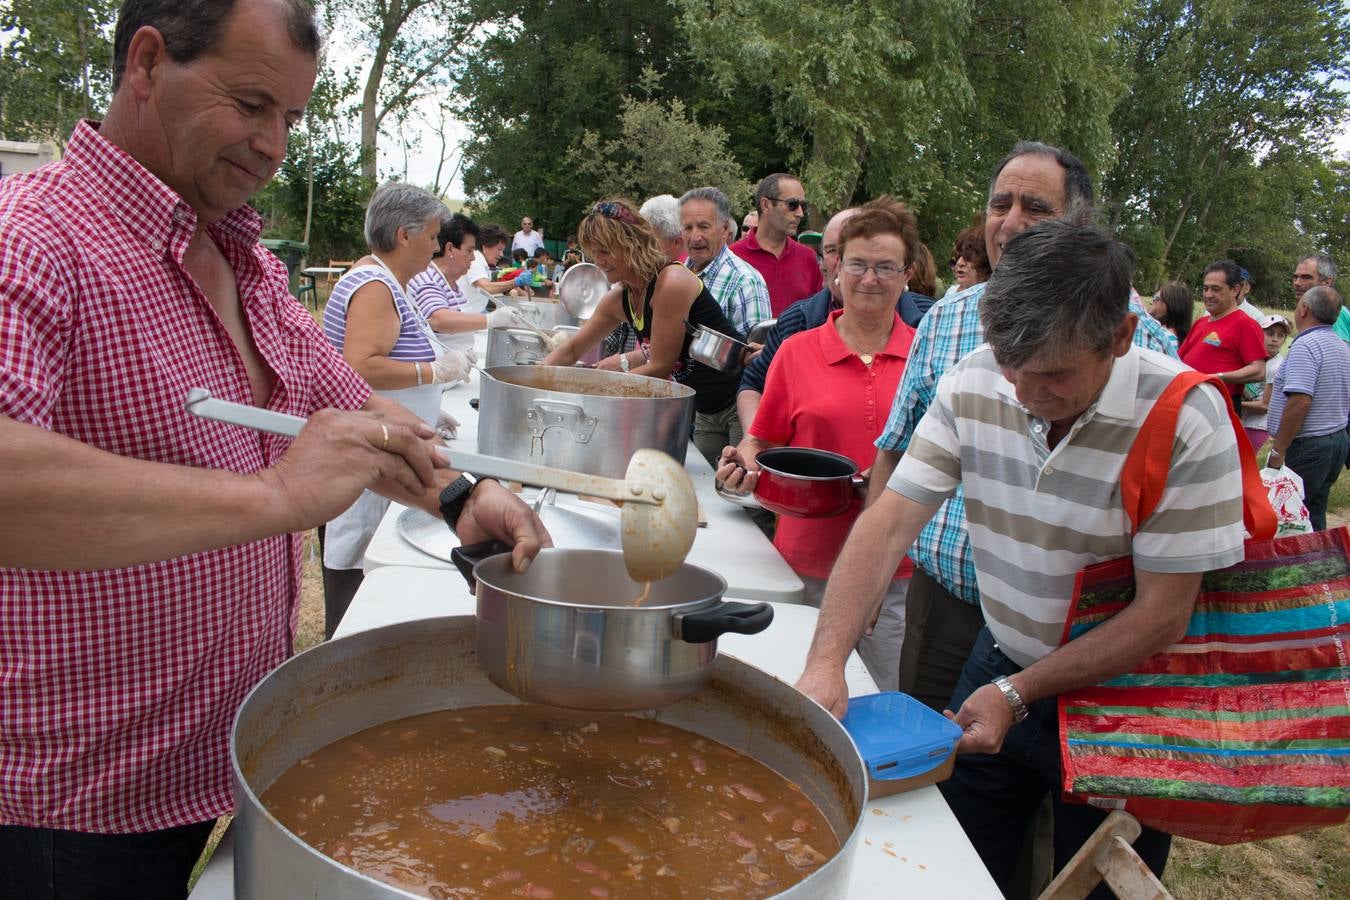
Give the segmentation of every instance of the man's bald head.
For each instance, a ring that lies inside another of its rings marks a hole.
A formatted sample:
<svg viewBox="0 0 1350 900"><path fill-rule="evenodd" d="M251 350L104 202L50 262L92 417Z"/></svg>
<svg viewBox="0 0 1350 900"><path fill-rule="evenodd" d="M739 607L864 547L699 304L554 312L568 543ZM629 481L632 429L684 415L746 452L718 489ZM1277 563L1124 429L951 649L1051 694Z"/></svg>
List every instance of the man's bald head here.
<svg viewBox="0 0 1350 900"><path fill-rule="evenodd" d="M822 234L821 251L825 267L825 283L836 299L840 298L839 287L837 277L840 259L840 236L844 223L860 211L855 207L842 210L834 215L827 224Z"/></svg>

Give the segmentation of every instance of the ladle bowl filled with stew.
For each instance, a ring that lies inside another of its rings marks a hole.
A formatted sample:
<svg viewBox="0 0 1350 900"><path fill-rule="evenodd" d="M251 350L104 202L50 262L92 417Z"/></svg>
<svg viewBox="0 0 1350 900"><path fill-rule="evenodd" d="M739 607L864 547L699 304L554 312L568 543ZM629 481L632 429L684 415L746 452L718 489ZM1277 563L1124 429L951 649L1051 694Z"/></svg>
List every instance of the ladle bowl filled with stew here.
<svg viewBox="0 0 1350 900"><path fill-rule="evenodd" d="M235 888L239 898L378 898L489 896L581 897L839 897L845 893L867 793L864 765L842 726L822 708L768 674L727 656L717 658L711 679L697 693L664 709L640 715L576 712L520 703L487 680L476 660L476 626L471 616L402 623L322 644L282 664L249 695L236 718L231 748L235 794Z"/></svg>

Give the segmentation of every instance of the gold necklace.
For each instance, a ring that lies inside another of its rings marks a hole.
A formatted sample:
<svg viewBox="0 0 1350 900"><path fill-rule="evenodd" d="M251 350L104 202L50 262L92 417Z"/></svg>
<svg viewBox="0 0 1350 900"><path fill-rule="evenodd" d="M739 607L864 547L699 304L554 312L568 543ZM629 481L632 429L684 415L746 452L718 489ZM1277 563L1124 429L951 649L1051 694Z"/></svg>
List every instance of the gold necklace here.
<svg viewBox="0 0 1350 900"><path fill-rule="evenodd" d="M885 346L889 339L889 331L876 346L865 352L856 348L857 342L845 337L845 342L866 366L871 366L878 351Z"/></svg>

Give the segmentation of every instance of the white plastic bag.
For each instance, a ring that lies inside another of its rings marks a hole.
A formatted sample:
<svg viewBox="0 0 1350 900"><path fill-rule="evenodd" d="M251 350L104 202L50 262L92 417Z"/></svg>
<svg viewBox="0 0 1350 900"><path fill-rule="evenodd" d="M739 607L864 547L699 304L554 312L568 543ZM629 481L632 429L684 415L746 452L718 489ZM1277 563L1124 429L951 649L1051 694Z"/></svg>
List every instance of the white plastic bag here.
<svg viewBox="0 0 1350 900"><path fill-rule="evenodd" d="M1293 470L1286 466L1282 468L1263 468L1260 474L1277 517L1276 537L1294 534L1308 533L1314 531L1304 500L1304 486L1302 478Z"/></svg>

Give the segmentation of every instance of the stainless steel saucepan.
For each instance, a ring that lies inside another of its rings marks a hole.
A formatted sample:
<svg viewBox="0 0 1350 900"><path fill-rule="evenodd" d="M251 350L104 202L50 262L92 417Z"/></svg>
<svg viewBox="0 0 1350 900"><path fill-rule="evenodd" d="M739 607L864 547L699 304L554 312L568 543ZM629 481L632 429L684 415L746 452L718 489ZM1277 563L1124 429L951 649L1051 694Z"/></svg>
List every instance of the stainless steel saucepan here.
<svg viewBox="0 0 1350 900"><path fill-rule="evenodd" d="M693 335L689 348L689 356L696 361L721 372L735 372L741 369L745 351L749 350L748 345L737 339L721 333L711 328L685 321L686 329Z"/></svg>
<svg viewBox="0 0 1350 900"><path fill-rule="evenodd" d="M589 710L629 711L664 707L694 692L705 683L717 653L717 638L725 633L758 634L771 624L774 612L769 604L722 601L727 583L715 573L687 563L663 580L645 585L628 577L618 551L556 548L542 550L524 575L511 567L510 547L495 541L452 550L452 560L477 593L478 661L496 685L526 701Z"/></svg>

